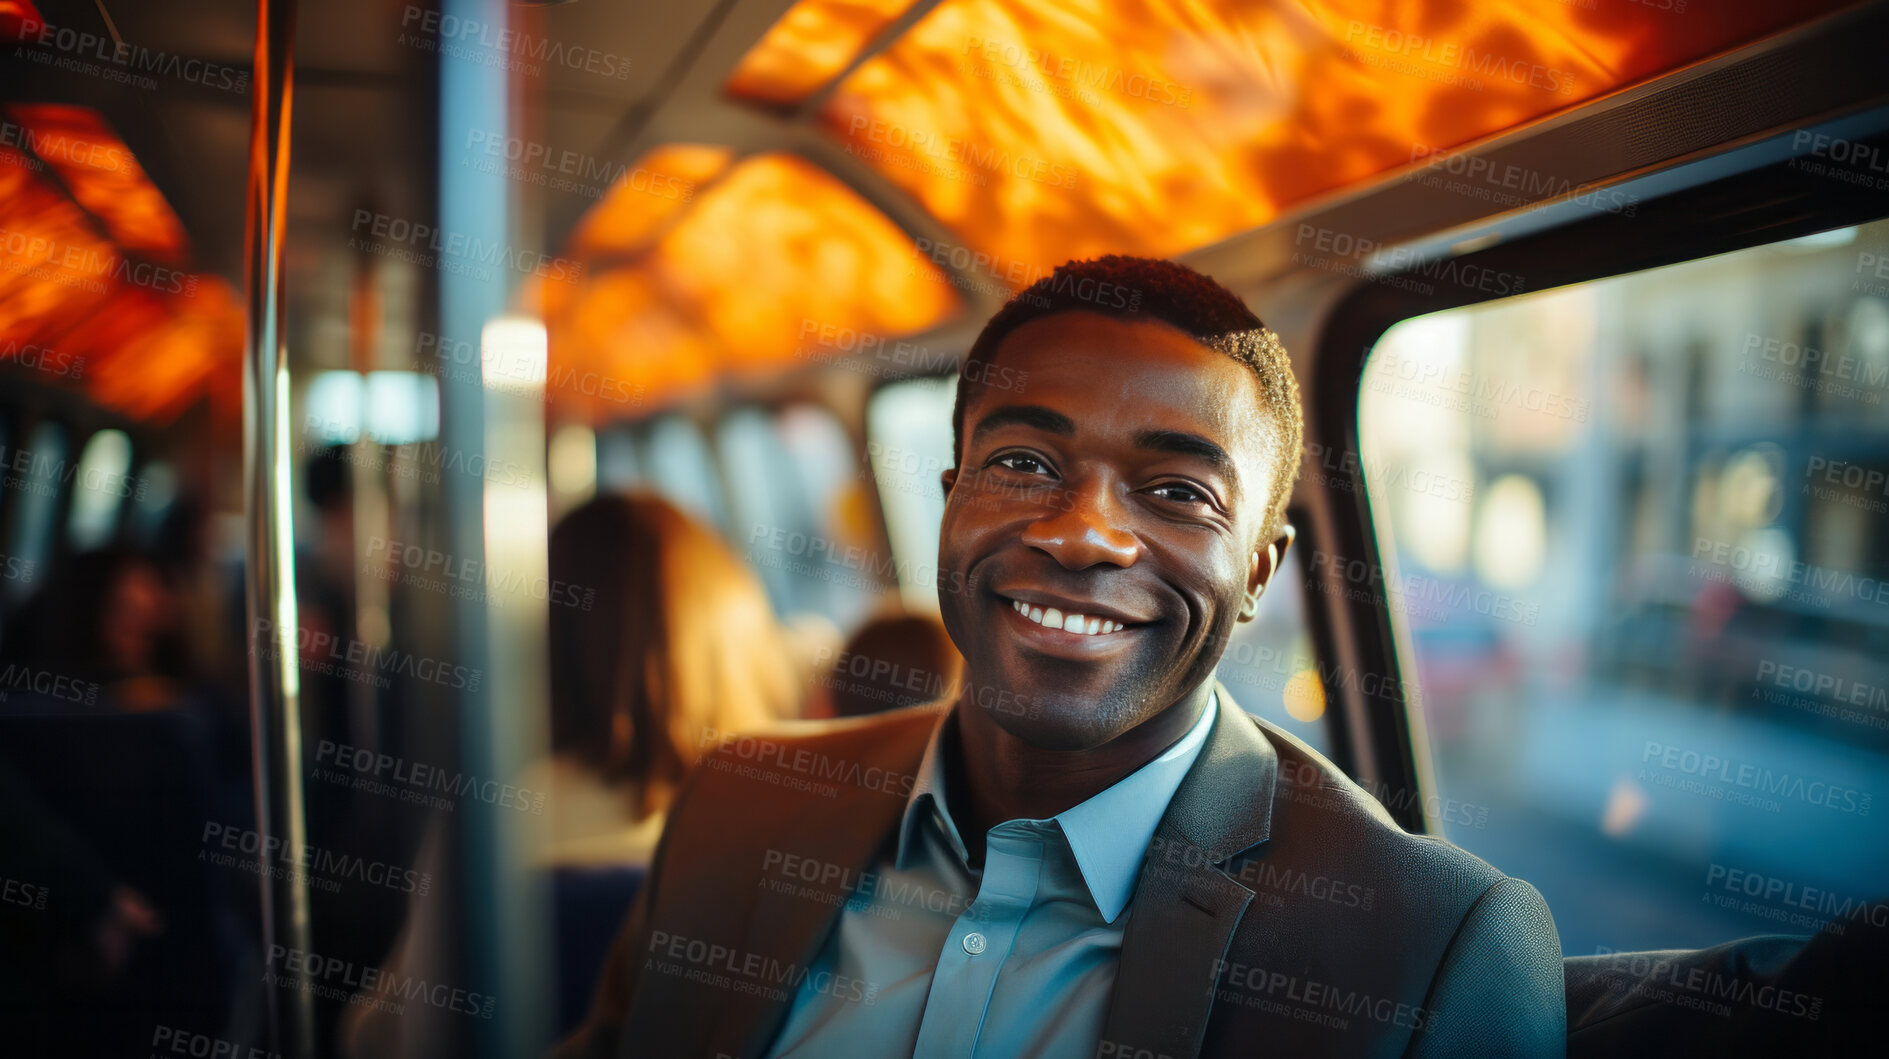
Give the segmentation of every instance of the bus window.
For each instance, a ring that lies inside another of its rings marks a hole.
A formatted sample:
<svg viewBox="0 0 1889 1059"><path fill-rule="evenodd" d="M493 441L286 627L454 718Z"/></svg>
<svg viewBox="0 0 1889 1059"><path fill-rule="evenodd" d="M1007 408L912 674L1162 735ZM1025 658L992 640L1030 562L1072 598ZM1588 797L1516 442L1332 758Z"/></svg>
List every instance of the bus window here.
<svg viewBox="0 0 1889 1059"><path fill-rule="evenodd" d="M753 408L735 410L718 427L718 443L734 514L726 535L760 575L780 615L817 615L842 630L853 628L869 614L882 588L878 565L872 562L871 532L857 488L847 475L853 452L844 430L830 412L812 405L794 404L775 415Z"/></svg>
<svg viewBox="0 0 1889 1059"><path fill-rule="evenodd" d="M118 519L126 498L141 491L130 476L132 446L129 438L121 430L105 429L94 433L83 449L74 476L74 486L67 526L68 543L74 551L86 551L109 543L118 525Z"/></svg>
<svg viewBox="0 0 1889 1059"><path fill-rule="evenodd" d="M7 554L30 567L43 568L52 558L50 551L55 535L59 496L62 491L67 450L66 429L54 421L43 421L33 429L24 452L8 453L8 490L13 494L12 533ZM17 580L9 583L15 599L26 595L31 586Z"/></svg>
<svg viewBox="0 0 1889 1059"><path fill-rule="evenodd" d="M935 572L944 495L940 474L956 462L951 447L952 430L951 419L957 377L916 379L889 384L874 392L867 414L869 468L864 469L876 484L898 576L898 585L908 610L937 612L938 606Z"/></svg>
<svg viewBox="0 0 1889 1059"><path fill-rule="evenodd" d="M643 451L654 489L696 516L715 525L726 535L733 529L714 459L700 429L691 421L679 415L670 415L657 420L650 431Z"/></svg>
<svg viewBox="0 0 1889 1059"><path fill-rule="evenodd" d="M1554 911L1565 953L1707 946L1750 934L1838 931L1889 879L1885 760L1889 752L1889 539L1889 291L1861 266L1889 254L1889 221L1408 320L1390 329L1372 351L1361 382L1360 445L1395 611L1411 643L1428 737L1449 839L1539 886ZM1434 490L1424 483L1455 480L1469 488Z"/></svg>
<svg viewBox="0 0 1889 1059"><path fill-rule="evenodd" d="M940 472L956 463L951 447L951 418L956 382L955 378L919 379L884 386L874 396L868 410L868 449L907 607L937 610L935 567L944 504ZM1331 752L1324 687L1307 626L1302 597L1303 571L1297 552L1289 551L1254 621L1236 625L1216 673L1232 697L1244 709L1286 729L1323 753Z"/></svg>

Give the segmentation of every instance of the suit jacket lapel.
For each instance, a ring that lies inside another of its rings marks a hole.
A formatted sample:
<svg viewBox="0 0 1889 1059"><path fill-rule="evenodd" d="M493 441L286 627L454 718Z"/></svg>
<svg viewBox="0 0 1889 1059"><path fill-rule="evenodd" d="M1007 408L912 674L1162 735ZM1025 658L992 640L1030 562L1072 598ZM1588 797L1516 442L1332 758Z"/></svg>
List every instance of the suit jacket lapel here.
<svg viewBox="0 0 1889 1059"><path fill-rule="evenodd" d="M828 903L766 887L761 863L755 862L743 892L752 896L745 910L729 910L746 918L745 939L741 959L751 952L780 963L767 973L770 979L787 974L778 986L756 993L726 992L713 1016L709 1053L756 1059L768 1048L797 995L798 973L815 959L845 902ZM743 811L768 812L779 819L778 832L795 853L852 869L852 882L871 869L883 843L896 834L906 801L847 784L834 799L809 796L803 799L783 798L772 806L748 805ZM933 726L947 711L933 708L923 711L932 723L911 723L879 732L880 738L858 755L861 765L912 774L917 770Z"/></svg>
<svg viewBox="0 0 1889 1059"><path fill-rule="evenodd" d="M1223 685L1216 685L1220 711L1201 754L1172 799L1144 860L1130 909L1103 1039L1116 1048L1103 1047L1102 1054L1140 1054L1142 1049L1176 1059L1197 1056L1207 1024L1222 960L1254 892L1215 866L1269 838L1278 764L1277 753L1248 716L1233 701Z"/></svg>

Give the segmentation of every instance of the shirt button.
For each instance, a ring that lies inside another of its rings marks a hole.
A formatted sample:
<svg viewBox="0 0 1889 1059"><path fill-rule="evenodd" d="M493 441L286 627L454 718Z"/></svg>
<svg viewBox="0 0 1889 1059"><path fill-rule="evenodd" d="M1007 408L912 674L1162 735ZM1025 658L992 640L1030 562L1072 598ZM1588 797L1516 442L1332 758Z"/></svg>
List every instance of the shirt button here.
<svg viewBox="0 0 1889 1059"><path fill-rule="evenodd" d="M962 945L966 953L973 956L981 954L987 947L986 939L980 932L970 932L963 938Z"/></svg>

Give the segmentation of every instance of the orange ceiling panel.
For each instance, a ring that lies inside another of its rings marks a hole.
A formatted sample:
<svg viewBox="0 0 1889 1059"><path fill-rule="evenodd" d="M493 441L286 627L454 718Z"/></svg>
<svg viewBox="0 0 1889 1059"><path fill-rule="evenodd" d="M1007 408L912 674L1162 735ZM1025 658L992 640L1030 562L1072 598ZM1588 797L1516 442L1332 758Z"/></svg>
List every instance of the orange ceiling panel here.
<svg viewBox="0 0 1889 1059"><path fill-rule="evenodd" d="M80 385L99 403L138 418L169 418L208 393L224 410L236 408L244 313L232 289L220 279L193 274L180 267L186 252L181 226L134 158L92 112L66 106L9 107L6 118L15 132L0 150L0 358L40 369L46 385Z"/></svg>
<svg viewBox="0 0 1889 1059"><path fill-rule="evenodd" d="M689 207L667 223L643 226L643 245L616 243L588 261L579 285L541 284L536 299L549 327L551 399L582 404L587 414L607 416L632 412L558 386L558 378L590 373L614 380L604 392L641 394L644 399L662 401L726 375L749 375L795 363L806 326L891 337L925 330L960 312L961 300L944 275L913 253L909 237L869 203L820 168L790 154L771 153L746 158L696 195ZM672 209L652 202L655 212Z"/></svg>
<svg viewBox="0 0 1889 1059"><path fill-rule="evenodd" d="M796 104L844 72L860 52L889 25L912 6L914 0L802 0L787 11L742 59L725 87L731 94L748 100L785 105Z"/></svg>
<svg viewBox="0 0 1889 1059"><path fill-rule="evenodd" d="M19 143L55 173L78 204L99 220L112 240L125 250L154 263L176 266L184 261L186 240L181 223L161 194L149 180L130 149L109 130L97 112L88 108L51 104L13 104L5 110L20 128Z"/></svg>
<svg viewBox="0 0 1889 1059"><path fill-rule="evenodd" d="M1664 5L1598 3L1357 0L1168 3L1157 0L944 0L894 43L847 76L819 115L823 128L957 232L969 249L992 255L991 274L1020 283L1067 259L1114 251L1166 256L1182 253L1264 223L1298 202L1408 163L1428 150L1457 146L1845 5L1827 0L1701 4L1683 13Z"/></svg>
<svg viewBox="0 0 1889 1059"><path fill-rule="evenodd" d="M568 245L567 254L593 258L632 253L646 247L661 225L686 211L699 189L721 175L734 159L734 152L727 147L692 144L664 145L646 152L584 217Z"/></svg>
<svg viewBox="0 0 1889 1059"><path fill-rule="evenodd" d="M45 24L44 18L29 0L0 0L0 41L14 41L22 39L24 30L29 27L35 30Z"/></svg>

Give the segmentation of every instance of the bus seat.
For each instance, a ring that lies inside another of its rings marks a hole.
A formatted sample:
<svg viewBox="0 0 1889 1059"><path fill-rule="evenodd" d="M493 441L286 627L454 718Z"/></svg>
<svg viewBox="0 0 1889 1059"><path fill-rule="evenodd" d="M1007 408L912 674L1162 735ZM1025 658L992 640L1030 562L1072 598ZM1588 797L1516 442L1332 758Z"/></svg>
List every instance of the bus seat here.
<svg viewBox="0 0 1889 1059"><path fill-rule="evenodd" d="M1765 1054L1769 1049L1786 1047L1805 1055L1867 1054L1882 1047L1887 1026L1879 999L1867 983L1878 982L1889 950L1889 931L1858 919L1814 936L1758 935L1703 949L1621 952L1564 959L1568 1019L1568 1058L1626 1059L1683 1054Z"/></svg>

